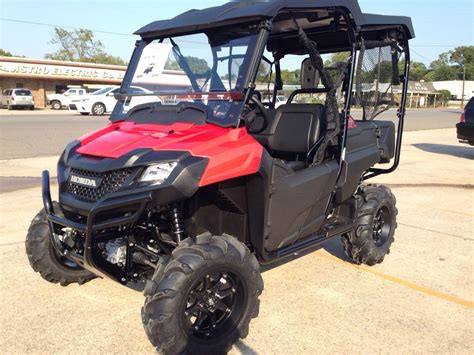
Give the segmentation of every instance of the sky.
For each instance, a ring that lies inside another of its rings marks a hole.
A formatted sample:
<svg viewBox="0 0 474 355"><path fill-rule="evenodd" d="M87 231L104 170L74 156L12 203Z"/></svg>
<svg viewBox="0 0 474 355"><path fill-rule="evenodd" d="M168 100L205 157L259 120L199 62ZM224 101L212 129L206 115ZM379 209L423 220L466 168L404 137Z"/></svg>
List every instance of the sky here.
<svg viewBox="0 0 474 355"><path fill-rule="evenodd" d="M62 26L85 28L97 31L112 32L118 34L94 32L96 38L104 44L107 52L128 61L137 37L132 35L133 32L152 21L170 18L192 8L203 8L223 4L226 0L203 0L197 1L181 0L28 0L0 0L0 48L15 54L40 59L47 53L55 51L56 47L48 43L55 27L9 21L23 21ZM403 15L412 17L417 37L411 43L412 59L427 64L436 59L441 52L445 52L462 45L474 45L474 0L441 1L437 0L396 0L392 1L370 0L358 0L363 12L393 15Z"/></svg>

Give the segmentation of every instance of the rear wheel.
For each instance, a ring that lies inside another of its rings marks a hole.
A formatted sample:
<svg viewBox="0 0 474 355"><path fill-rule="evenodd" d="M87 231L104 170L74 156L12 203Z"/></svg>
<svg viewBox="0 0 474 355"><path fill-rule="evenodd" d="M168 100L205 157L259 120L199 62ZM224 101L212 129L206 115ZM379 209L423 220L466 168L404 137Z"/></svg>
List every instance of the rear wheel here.
<svg viewBox="0 0 474 355"><path fill-rule="evenodd" d="M371 266L382 262L384 258L390 251L390 247L394 240L394 234L397 226L396 219L398 212L396 208L396 201L395 197L388 187L381 185L362 185L358 194L358 210L357 225L355 229L342 237L345 252L347 256L357 264L366 264Z"/></svg>
<svg viewBox="0 0 474 355"><path fill-rule="evenodd" d="M62 105L60 101L59 101L56 100L51 102L51 107L55 110L60 110L62 107Z"/></svg>
<svg viewBox="0 0 474 355"><path fill-rule="evenodd" d="M100 103L95 103L92 107L92 114L100 116L104 115L106 112L106 108L104 104Z"/></svg>
<svg viewBox="0 0 474 355"><path fill-rule="evenodd" d="M245 338L248 333L250 320L258 315L259 305L258 297L263 289L263 281L261 277L257 260L247 247L231 236L213 236L205 234L197 237L195 241L187 239L174 251L169 263L163 263L158 267L152 280L148 282L145 292L146 298L142 313L142 319L147 336L158 351L168 354L177 354L182 352L204 354L225 354L239 338Z"/></svg>
<svg viewBox="0 0 474 355"><path fill-rule="evenodd" d="M59 255L52 244L50 231L45 212L43 208L35 217L32 221L27 233L25 245L27 254L30 264L34 271L39 272L44 279L52 283L60 283L61 286L66 286L72 283L77 283L82 284L96 277L95 275L84 269L75 263ZM60 211L59 205L55 202L54 207L56 211Z"/></svg>

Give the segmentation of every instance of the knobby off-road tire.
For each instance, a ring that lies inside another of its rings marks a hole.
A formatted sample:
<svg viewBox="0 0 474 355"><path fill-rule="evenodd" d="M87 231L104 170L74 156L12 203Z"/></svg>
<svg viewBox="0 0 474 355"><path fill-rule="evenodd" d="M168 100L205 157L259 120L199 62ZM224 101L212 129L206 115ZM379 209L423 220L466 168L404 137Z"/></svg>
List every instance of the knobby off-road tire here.
<svg viewBox="0 0 474 355"><path fill-rule="evenodd" d="M358 194L358 208L357 225L355 229L342 237L345 252L347 256L357 264L366 264L370 266L380 263L384 260L385 255L389 254L391 245L394 241L394 234L397 226L396 219L398 212L396 206L396 198L388 187L381 185L362 185Z"/></svg>
<svg viewBox="0 0 474 355"><path fill-rule="evenodd" d="M248 334L250 320L258 316L259 308L258 296L263 292L263 283L258 262L245 245L229 235L215 236L208 233L196 237L196 242L189 238L183 241L179 247L175 249L169 260L164 260L158 267L153 278L147 284L145 291L146 300L142 312L142 319L146 334L158 351L167 354L225 354L239 338L245 338Z"/></svg>
<svg viewBox="0 0 474 355"><path fill-rule="evenodd" d="M25 245L28 258L31 266L35 272L39 272L42 278L52 283L58 283L62 286L66 286L72 283L83 284L97 276L80 267L76 264L58 255L52 244L49 227L46 218L46 214L43 208L33 219L27 233ZM59 212L60 208L58 204L54 203L55 211Z"/></svg>

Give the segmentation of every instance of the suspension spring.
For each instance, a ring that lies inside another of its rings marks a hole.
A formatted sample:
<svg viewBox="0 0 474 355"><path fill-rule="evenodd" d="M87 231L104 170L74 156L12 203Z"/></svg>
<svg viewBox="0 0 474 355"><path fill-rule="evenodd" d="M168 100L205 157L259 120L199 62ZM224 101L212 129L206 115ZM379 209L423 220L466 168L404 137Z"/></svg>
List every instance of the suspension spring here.
<svg viewBox="0 0 474 355"><path fill-rule="evenodd" d="M181 210L178 204L174 204L171 211L172 225L172 233L176 236L176 240L178 244L180 243L184 236L184 227L182 221L182 215Z"/></svg>

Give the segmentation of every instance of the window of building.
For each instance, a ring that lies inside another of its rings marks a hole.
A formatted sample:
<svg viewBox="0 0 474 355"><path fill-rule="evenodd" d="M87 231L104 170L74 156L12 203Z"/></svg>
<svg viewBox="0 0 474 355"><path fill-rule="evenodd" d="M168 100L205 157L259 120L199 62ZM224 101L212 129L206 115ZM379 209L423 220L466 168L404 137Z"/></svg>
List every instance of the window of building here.
<svg viewBox="0 0 474 355"><path fill-rule="evenodd" d="M68 89L66 85L60 84L56 85L55 86L55 93L57 94L61 94L63 93Z"/></svg>

